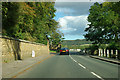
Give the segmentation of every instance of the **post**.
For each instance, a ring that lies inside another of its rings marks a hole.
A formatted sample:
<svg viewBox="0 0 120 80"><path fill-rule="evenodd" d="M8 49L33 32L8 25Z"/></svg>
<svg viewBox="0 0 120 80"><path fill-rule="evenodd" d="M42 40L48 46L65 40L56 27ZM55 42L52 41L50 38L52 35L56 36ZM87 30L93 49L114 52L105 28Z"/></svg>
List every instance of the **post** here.
<svg viewBox="0 0 120 80"><path fill-rule="evenodd" d="M111 50L111 56L113 59L113 50Z"/></svg>
<svg viewBox="0 0 120 80"><path fill-rule="evenodd" d="M104 55L106 58L106 49L104 49Z"/></svg>
<svg viewBox="0 0 120 80"><path fill-rule="evenodd" d="M32 50L32 55L33 59L35 56L35 52L36 51Z"/></svg>
<svg viewBox="0 0 120 80"><path fill-rule="evenodd" d="M116 50L116 60L118 57L118 50Z"/></svg>
<svg viewBox="0 0 120 80"><path fill-rule="evenodd" d="M101 55L103 58L103 50L101 48Z"/></svg>
<svg viewBox="0 0 120 80"><path fill-rule="evenodd" d="M98 56L100 56L101 50L100 52L100 48L99 51Z"/></svg>
<svg viewBox="0 0 120 80"><path fill-rule="evenodd" d="M107 57L110 57L109 52L109 50L107 50Z"/></svg>

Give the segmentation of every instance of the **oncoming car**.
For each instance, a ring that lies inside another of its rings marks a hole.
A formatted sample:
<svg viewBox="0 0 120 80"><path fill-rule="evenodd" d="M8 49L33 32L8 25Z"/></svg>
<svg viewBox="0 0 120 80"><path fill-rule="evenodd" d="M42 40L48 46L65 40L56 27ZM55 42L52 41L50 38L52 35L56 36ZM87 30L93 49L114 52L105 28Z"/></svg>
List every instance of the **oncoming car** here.
<svg viewBox="0 0 120 80"><path fill-rule="evenodd" d="M67 48L61 48L60 51L60 55L69 55L69 49Z"/></svg>

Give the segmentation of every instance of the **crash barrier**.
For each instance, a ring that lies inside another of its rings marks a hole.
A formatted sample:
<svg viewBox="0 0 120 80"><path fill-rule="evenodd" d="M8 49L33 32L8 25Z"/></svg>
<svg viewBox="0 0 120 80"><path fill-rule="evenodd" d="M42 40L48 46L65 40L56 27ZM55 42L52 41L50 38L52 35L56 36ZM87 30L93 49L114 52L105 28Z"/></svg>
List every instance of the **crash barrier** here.
<svg viewBox="0 0 120 80"><path fill-rule="evenodd" d="M48 55L49 53L49 45L46 45L38 43L28 41L24 40L18 39L13 38L4 36L0 36L0 41L3 43L0 45L2 49L2 57L1 55L2 59L2 62L10 62L16 60L21 60L32 57L34 58L35 57L43 55Z"/></svg>

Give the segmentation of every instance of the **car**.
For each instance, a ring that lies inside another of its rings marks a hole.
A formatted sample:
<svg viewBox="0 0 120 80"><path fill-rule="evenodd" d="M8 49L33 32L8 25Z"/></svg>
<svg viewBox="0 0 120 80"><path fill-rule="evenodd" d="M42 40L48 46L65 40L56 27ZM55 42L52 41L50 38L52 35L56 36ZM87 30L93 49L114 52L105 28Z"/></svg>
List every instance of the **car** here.
<svg viewBox="0 0 120 80"><path fill-rule="evenodd" d="M61 48L60 51L60 55L69 55L69 49L67 48Z"/></svg>

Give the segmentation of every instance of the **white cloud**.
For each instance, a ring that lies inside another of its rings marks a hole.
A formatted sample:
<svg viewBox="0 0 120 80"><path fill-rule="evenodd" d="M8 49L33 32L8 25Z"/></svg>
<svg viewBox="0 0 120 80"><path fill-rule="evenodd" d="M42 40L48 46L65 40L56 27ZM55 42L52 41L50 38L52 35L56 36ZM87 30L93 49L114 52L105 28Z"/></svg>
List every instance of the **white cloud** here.
<svg viewBox="0 0 120 80"><path fill-rule="evenodd" d="M60 18L59 21L60 26L64 26L65 29L67 26L67 20L63 19L65 18Z"/></svg>
<svg viewBox="0 0 120 80"><path fill-rule="evenodd" d="M87 15L84 15L80 16L65 16L61 18L60 17L58 21L60 26L62 27L60 29L66 36L67 34L72 35L81 35L86 32L84 32L84 31L87 26L88 22L87 19Z"/></svg>
<svg viewBox="0 0 120 80"><path fill-rule="evenodd" d="M55 19L58 21L61 26L60 31L63 32L66 39L71 39L69 38L73 39L82 38L84 37L83 34L87 33L84 31L86 27L88 27L87 23L88 25L87 17L89 14L89 10L90 6L91 6L95 3L93 2L88 2L84 0L84 2L79 2L78 0L74 0L74 2L71 1L73 0L63 0L63 3L61 0L57 0L57 2L55 2L55 7L57 11L56 10L56 14L57 14ZM78 2L75 2L76 1Z"/></svg>

